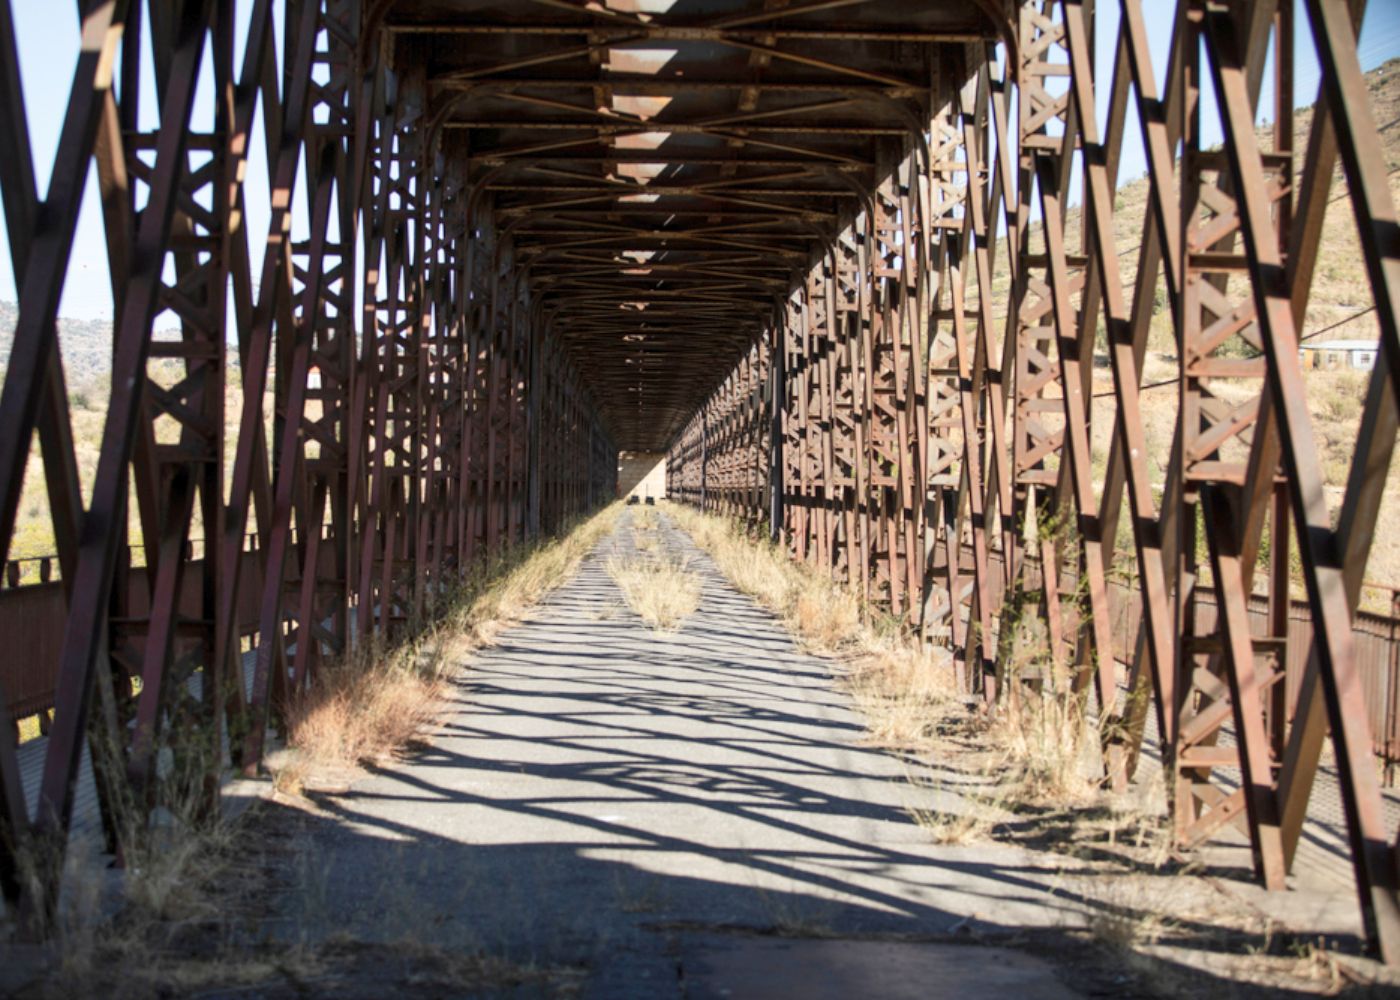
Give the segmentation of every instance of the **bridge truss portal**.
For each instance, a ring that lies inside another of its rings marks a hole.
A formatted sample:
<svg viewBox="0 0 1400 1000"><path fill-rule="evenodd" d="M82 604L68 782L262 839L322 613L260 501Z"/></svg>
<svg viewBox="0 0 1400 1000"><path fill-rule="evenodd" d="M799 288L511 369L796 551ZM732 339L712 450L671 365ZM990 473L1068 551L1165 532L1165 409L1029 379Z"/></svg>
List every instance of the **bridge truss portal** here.
<svg viewBox="0 0 1400 1000"><path fill-rule="evenodd" d="M428 617L454 579L612 497L619 451L668 452L669 495L747 520L951 653L958 683L993 706L1062 675L1098 725L1105 782L1130 781L1150 723L1162 746L1177 842L1188 849L1235 825L1249 834L1258 878L1283 889L1325 745L1336 758L1366 932L1389 961L1400 961L1396 844L1383 819L1368 705L1351 629L1397 433L1400 231L1354 45L1366 0L1306 0L1304 24L1278 0L1179 0L1166 70L1154 67L1141 0L1116 0L1113 19L1096 18L1095 0L519 0L79 0L83 37L51 177L39 199L9 0L0 3L0 186L20 305L0 403L0 534L8 557L33 440L51 505L64 612L47 685L53 712L37 813L28 811L11 740L0 740L0 876L8 902L43 906L46 882L19 879L12 844L65 842L85 746L108 795L155 807L160 759L202 770L212 791L225 761L254 772L274 707L334 657ZM1336 168L1343 170L1382 340L1338 509L1328 507L1298 348ZM94 476L81 483L56 325L89 170L97 175L114 313L111 387ZM1154 314L1176 344L1176 424L1165 437L1148 432L1141 399ZM1308 134L1294 126L1294 33L1313 39L1323 76ZM1125 142L1145 151L1148 197L1125 242L1117 194ZM1285 684L1291 582L1305 591L1313 636L1298 677ZM1034 677L1018 669L1027 640L1052 664ZM1096 80L1095 50L1108 46L1112 72ZM1096 406L1095 363L1112 375Z"/></svg>

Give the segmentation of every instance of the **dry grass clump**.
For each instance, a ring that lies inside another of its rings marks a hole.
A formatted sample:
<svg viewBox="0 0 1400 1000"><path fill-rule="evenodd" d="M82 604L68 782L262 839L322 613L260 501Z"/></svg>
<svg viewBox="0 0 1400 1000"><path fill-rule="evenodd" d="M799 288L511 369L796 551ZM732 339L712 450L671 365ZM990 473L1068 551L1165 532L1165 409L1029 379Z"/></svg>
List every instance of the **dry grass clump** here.
<svg viewBox="0 0 1400 1000"><path fill-rule="evenodd" d="M723 575L738 589L786 619L794 600L793 589L799 582L785 554L769 542L749 538L737 524L701 513L683 505L668 504L668 513L699 547L709 555Z"/></svg>
<svg viewBox="0 0 1400 1000"><path fill-rule="evenodd" d="M1079 699L1071 695L1036 694L1026 691L1018 700L1003 705L989 725L989 741L1004 753L1005 782L1016 798L1027 803L1065 806L1088 804L1099 796L1099 784L1085 757L1092 739L1092 730L1085 723Z"/></svg>
<svg viewBox="0 0 1400 1000"><path fill-rule="evenodd" d="M823 652L840 652L860 643L864 628L859 599L849 591L788 558L787 553L769 541L750 538L741 525L679 505L669 505L668 512L699 547L711 557L720 571L734 586L783 619L790 629L811 648Z"/></svg>
<svg viewBox="0 0 1400 1000"><path fill-rule="evenodd" d="M336 768L382 759L408 746L431 718L445 690L447 671L476 648L490 643L501 630L518 621L531 606L570 577L587 554L613 526L621 506L614 504L557 538L511 548L493 563L483 566L438 603L430 620L393 644L370 643L358 647L345 658L322 669L311 686L288 700L283 709L288 744L298 750L306 766ZM302 774L287 787L301 784Z"/></svg>
<svg viewBox="0 0 1400 1000"><path fill-rule="evenodd" d="M818 649L837 649L851 637L860 633L862 625L859 600L847 590L833 585L829 580L812 577L802 580L794 587L789 618L796 630Z"/></svg>
<svg viewBox="0 0 1400 1000"><path fill-rule="evenodd" d="M959 846L985 839L1006 816L1004 802L994 794L982 794L968 786L956 789L918 772L909 769L906 776L910 786L919 792L920 799L934 804L906 804L904 810L934 843L947 846ZM946 807L943 803L951 797L955 800L956 808Z"/></svg>
<svg viewBox="0 0 1400 1000"><path fill-rule="evenodd" d="M660 519L654 508L640 508L632 518L632 542L637 551L646 554L659 555L663 550L660 532Z"/></svg>
<svg viewBox="0 0 1400 1000"><path fill-rule="evenodd" d="M914 641L900 637L876 637L867 640L847 679L848 687L865 717L872 741L887 748L917 752L928 748L935 737L938 724L952 705L955 691L950 671Z"/></svg>
<svg viewBox="0 0 1400 1000"><path fill-rule="evenodd" d="M1024 594L1010 606L1008 619L1004 623L999 653L1004 665L1002 696L985 734L1002 756L999 766L1011 796L1025 804L1074 807L1092 803L1100 794L1100 754L1098 732L1086 715L1087 690L1076 690L1075 677L1082 677L1083 666L1071 661L1071 649L1054 647L1051 629L1029 595ZM1060 596L1059 625L1063 635L1071 635L1090 614L1086 576L1075 591ZM1057 539L1060 547L1076 544L1073 523L1061 516L1040 527L1042 539Z"/></svg>
<svg viewBox="0 0 1400 1000"><path fill-rule="evenodd" d="M241 820L228 820L211 807L199 767L177 765L156 784L157 807L150 815L125 786L114 788L109 799L122 848L124 868L105 873L100 846L93 837L76 836L67 851L61 894L39 934L50 943L45 960L35 965L35 979L16 994L41 998L82 996L125 997L184 996L209 988L228 988L268 981L299 960L290 951L273 960L249 943L242 931L252 918L252 881L264 876ZM37 864L43 846L32 842L21 855L23 878L30 879L51 868ZM29 890L38 898L37 882Z"/></svg>
<svg viewBox="0 0 1400 1000"><path fill-rule="evenodd" d="M995 819L989 812L979 806L973 805L963 811L908 806L904 810L928 836L933 843L945 846L960 846L984 840L995 825Z"/></svg>
<svg viewBox="0 0 1400 1000"><path fill-rule="evenodd" d="M1151 948L1178 929L1174 915L1182 912L1187 905L1187 892L1179 881L1122 873L1115 873L1095 878L1086 894L1091 903L1085 914L1085 926L1093 940L1110 949L1123 952L1135 952Z"/></svg>
<svg viewBox="0 0 1400 1000"><path fill-rule="evenodd" d="M945 654L922 647L918 637L866 613L856 593L790 558L783 549L766 540L753 540L741 525L679 505L668 505L668 513L713 560L721 572L734 586L780 617L803 645L817 652L840 655L850 662L847 684L865 716L873 743L903 750L928 749L935 725L956 693L953 676Z"/></svg>
<svg viewBox="0 0 1400 1000"><path fill-rule="evenodd" d="M656 631L670 631L696 610L700 602L701 582L697 574L690 570L686 560L672 556L648 556L641 558L610 558L607 564L607 571L619 588L629 608Z"/></svg>
<svg viewBox="0 0 1400 1000"><path fill-rule="evenodd" d="M351 766L380 759L407 746L432 716L446 684L436 665L425 669L390 650L382 650L375 644L322 671L313 686L290 700L284 711L288 743L320 766Z"/></svg>

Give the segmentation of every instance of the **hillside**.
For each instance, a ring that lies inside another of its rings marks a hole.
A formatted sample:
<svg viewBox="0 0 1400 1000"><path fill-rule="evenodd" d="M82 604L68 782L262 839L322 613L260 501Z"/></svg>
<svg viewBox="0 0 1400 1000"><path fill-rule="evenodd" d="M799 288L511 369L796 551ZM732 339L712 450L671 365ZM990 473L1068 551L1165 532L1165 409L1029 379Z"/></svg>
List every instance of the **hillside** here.
<svg viewBox="0 0 1400 1000"><path fill-rule="evenodd" d="M99 383L104 385L111 366L112 338L112 322L106 319L81 320L71 319L59 319L59 337L70 393L95 388ZM8 361L14 330L18 317L17 304L0 300L0 357Z"/></svg>

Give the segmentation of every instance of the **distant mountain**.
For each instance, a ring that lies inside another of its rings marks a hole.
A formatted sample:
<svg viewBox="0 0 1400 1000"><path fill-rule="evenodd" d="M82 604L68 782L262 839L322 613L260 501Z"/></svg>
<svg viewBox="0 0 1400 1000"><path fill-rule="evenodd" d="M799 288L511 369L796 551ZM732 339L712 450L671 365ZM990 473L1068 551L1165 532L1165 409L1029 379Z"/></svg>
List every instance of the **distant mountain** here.
<svg viewBox="0 0 1400 1000"><path fill-rule="evenodd" d="M75 319L59 319L59 341L68 381L70 387L82 385L94 379L106 376L111 366L112 336L112 322L107 319L79 320ZM17 303L0 301L0 361L7 370L13 334L18 317Z"/></svg>

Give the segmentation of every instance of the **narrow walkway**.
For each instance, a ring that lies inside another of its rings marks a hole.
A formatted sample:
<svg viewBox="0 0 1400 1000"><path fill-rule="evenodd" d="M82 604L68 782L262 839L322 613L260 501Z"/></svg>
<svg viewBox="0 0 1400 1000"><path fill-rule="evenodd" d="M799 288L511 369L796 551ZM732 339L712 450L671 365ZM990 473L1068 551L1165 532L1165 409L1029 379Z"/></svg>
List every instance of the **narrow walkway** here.
<svg viewBox="0 0 1400 1000"><path fill-rule="evenodd" d="M1078 910L1058 887L1065 862L1008 846L935 847L904 809L938 794L909 785L902 761L862 744L862 724L823 661L799 653L781 625L721 580L707 558L663 520L664 543L704 576L702 606L673 634L654 633L625 607L604 563L632 546L631 509L571 582L463 670L453 703L427 748L322 803L341 815L315 839L287 932L386 943L408 938L448 948L474 948L520 961L587 966L586 996L829 995L861 996L896 969L912 995L926 996L930 977L953 986L962 973L976 992L1051 997L1070 995L1040 961L1011 951L850 941L803 953L797 943L735 935L735 930L823 937L891 935L930 939L1019 928L1057 928L1079 923ZM752 977L790 967L811 981L774 995ZM906 995L892 981L878 987L887 1000Z"/></svg>

